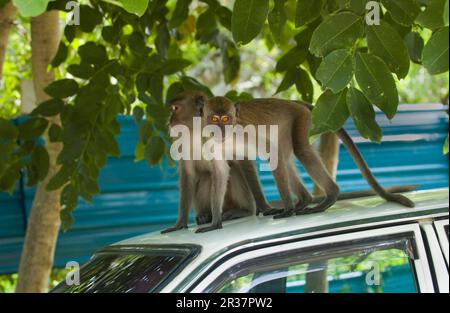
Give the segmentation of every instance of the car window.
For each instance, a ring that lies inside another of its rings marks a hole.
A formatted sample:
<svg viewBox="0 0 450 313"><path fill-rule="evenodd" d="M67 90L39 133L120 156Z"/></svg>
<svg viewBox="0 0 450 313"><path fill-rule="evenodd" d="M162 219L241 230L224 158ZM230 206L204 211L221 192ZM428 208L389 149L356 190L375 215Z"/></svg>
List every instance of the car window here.
<svg viewBox="0 0 450 313"><path fill-rule="evenodd" d="M53 292L80 293L143 293L154 292L160 290L163 282L189 259L193 257L194 250L186 248L169 248L154 247L143 249L112 249L98 254L93 259L80 269L80 283L68 287L64 281Z"/></svg>
<svg viewBox="0 0 450 313"><path fill-rule="evenodd" d="M413 258L411 242L409 238L387 240L367 244L354 242L330 248L325 246L319 249L298 251L281 257L273 256L247 263L248 267L242 264L236 269L237 273L226 273L235 276L219 286L216 291L226 293L261 293L265 292L278 293L294 293L317 292L342 293L388 293L392 292L409 293L418 292L413 266Z"/></svg>

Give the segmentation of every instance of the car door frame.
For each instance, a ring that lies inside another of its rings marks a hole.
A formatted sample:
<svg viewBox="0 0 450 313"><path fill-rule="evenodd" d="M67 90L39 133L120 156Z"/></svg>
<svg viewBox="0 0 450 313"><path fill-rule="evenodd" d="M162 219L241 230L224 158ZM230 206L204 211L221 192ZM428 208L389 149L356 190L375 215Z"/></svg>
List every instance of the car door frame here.
<svg viewBox="0 0 450 313"><path fill-rule="evenodd" d="M242 262L255 258L272 255L278 253L320 246L326 244L343 243L357 239L374 239L388 235L413 234L417 255L417 259L412 260L414 267L415 276L420 293L432 293L435 291L424 242L419 225L415 223L411 224L385 227L369 230L362 230L341 234L324 236L319 238L303 240L262 248L246 251L236 255L222 263L199 281L198 280L190 291L196 293L207 292L209 287L214 284L215 280L219 278L221 274Z"/></svg>
<svg viewBox="0 0 450 313"><path fill-rule="evenodd" d="M449 238L445 231L445 226L449 226L449 220L448 218L446 219L438 220L434 221L434 225L441 249L447 264L447 268L449 265Z"/></svg>

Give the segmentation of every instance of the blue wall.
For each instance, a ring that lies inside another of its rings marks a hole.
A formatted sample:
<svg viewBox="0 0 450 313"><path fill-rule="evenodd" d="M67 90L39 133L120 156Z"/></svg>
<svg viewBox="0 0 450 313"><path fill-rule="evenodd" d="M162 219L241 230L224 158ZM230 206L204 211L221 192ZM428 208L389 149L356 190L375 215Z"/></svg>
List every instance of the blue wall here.
<svg viewBox="0 0 450 313"><path fill-rule="evenodd" d="M56 266L63 266L70 260L86 261L97 249L114 242L136 235L161 229L173 223L177 217L178 194L176 169L165 166L149 168L145 162L134 163L134 151L137 135L137 130L132 118L121 117L122 132L119 139L122 157L111 159L103 170L100 178L102 194L95 197L92 206L81 201L75 213L76 222L71 230L59 237L56 253ZM448 157L442 156L442 147L448 132L448 117L441 106L404 106L392 124L381 113L376 116L382 126L385 137L381 145L373 144L359 138L354 126L350 121L345 127L354 138L371 168L382 185L387 186L406 184L420 184L422 189L447 187L449 182ZM0 274L17 271L25 229L25 222L32 204L34 189L29 189L20 184L12 196L0 193ZM338 182L343 191L368 189L367 185L345 149L341 147ZM261 177L267 197L271 200L276 200L279 196L270 173L263 173ZM311 180L301 171L307 186L312 187Z"/></svg>

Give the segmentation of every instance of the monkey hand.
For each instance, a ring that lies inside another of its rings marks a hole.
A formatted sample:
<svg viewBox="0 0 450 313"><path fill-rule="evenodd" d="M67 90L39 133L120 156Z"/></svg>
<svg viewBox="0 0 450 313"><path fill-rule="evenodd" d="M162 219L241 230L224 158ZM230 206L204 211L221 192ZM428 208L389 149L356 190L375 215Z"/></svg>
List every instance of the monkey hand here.
<svg viewBox="0 0 450 313"><path fill-rule="evenodd" d="M173 232L178 231L184 229L188 229L188 226L186 225L175 225L175 226L162 231L161 230L161 234L164 234Z"/></svg>

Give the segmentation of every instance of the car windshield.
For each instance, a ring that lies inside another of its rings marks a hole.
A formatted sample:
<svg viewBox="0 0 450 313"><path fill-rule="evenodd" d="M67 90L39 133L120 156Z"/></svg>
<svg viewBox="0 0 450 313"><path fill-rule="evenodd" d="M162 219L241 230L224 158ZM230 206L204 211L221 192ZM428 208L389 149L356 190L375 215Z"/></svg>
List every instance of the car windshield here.
<svg viewBox="0 0 450 313"><path fill-rule="evenodd" d="M79 274L80 278L78 283L74 280L65 281L53 290L53 292L72 293L140 293L157 292L161 290L167 282L169 277L181 269L197 255L199 248L194 246L183 246L171 247L157 246L141 248L141 247L119 246L115 248L110 248L99 253L89 262L81 268Z"/></svg>

